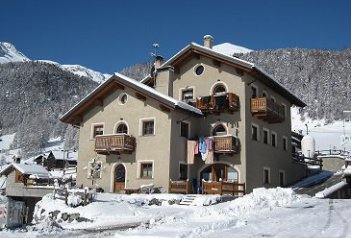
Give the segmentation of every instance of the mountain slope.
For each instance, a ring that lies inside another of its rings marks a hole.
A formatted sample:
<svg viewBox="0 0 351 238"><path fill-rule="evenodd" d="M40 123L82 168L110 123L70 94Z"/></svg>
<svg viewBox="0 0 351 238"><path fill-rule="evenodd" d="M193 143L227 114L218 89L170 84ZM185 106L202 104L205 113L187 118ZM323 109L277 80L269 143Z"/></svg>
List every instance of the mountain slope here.
<svg viewBox="0 0 351 238"><path fill-rule="evenodd" d="M82 76L92 80L98 83L102 83L103 82L110 77L111 77L111 75L98 72L80 65L61 65L58 63L53 61L47 60L38 60L36 61L41 62L50 63L60 67L64 70L68 71L75 74L79 76ZM12 44L4 42L0 42L0 63L19 62L31 61L31 59L27 58L24 54L17 50Z"/></svg>
<svg viewBox="0 0 351 238"><path fill-rule="evenodd" d="M16 62L20 62L29 61L31 60L28 58L22 53L17 50L14 45L11 44L6 42L0 42L0 63Z"/></svg>

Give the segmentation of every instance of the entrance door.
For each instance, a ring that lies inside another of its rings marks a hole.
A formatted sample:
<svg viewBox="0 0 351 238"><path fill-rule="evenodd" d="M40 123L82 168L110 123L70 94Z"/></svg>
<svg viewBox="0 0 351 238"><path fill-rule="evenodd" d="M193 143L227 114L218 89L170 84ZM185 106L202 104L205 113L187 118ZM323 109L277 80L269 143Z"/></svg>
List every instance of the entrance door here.
<svg viewBox="0 0 351 238"><path fill-rule="evenodd" d="M114 192L119 192L125 189L125 167L121 164L119 164L115 169L114 187Z"/></svg>
<svg viewBox="0 0 351 238"><path fill-rule="evenodd" d="M215 164L213 165L212 166L212 175L213 181L219 181L220 179L224 181L228 180L227 179L227 172L226 168L227 166L223 164Z"/></svg>
<svg viewBox="0 0 351 238"><path fill-rule="evenodd" d="M236 170L229 166L225 164L212 164L214 165L210 165L201 171L200 175L200 179L204 179L207 181L219 181L220 179L223 181L238 181L238 174Z"/></svg>

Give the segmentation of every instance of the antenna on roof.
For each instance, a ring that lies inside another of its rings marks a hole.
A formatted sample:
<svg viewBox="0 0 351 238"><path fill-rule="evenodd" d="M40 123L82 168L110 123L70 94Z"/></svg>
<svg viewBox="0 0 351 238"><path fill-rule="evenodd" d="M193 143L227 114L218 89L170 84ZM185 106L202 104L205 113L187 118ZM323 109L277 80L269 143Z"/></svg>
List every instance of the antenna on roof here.
<svg viewBox="0 0 351 238"><path fill-rule="evenodd" d="M149 53L151 54L150 55L155 58L158 56L158 50L160 47L158 43L153 43L153 45L152 45L154 49L154 51Z"/></svg>

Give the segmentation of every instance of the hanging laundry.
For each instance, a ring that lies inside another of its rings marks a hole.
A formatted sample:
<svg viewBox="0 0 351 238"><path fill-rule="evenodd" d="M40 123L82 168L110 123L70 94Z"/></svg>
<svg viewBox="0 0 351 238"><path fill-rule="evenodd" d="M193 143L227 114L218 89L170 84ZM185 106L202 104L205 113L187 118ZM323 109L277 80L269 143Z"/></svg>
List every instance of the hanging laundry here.
<svg viewBox="0 0 351 238"><path fill-rule="evenodd" d="M205 164L213 164L214 160L214 152L212 151L208 151L207 156L205 162Z"/></svg>
<svg viewBox="0 0 351 238"><path fill-rule="evenodd" d="M187 163L190 164L194 164L194 159L195 149L197 142L198 141L194 141L188 140L187 143Z"/></svg>
<svg viewBox="0 0 351 238"><path fill-rule="evenodd" d="M194 141L196 142L194 149L194 153L195 155L199 153L199 145L198 141Z"/></svg>
<svg viewBox="0 0 351 238"><path fill-rule="evenodd" d="M206 140L206 144L207 148L208 151L212 151L213 149L213 139L209 137L208 137L204 140Z"/></svg>
<svg viewBox="0 0 351 238"><path fill-rule="evenodd" d="M204 137L200 137L199 140L199 151L201 154L202 160L205 161L206 159L207 150L207 146L206 141Z"/></svg>

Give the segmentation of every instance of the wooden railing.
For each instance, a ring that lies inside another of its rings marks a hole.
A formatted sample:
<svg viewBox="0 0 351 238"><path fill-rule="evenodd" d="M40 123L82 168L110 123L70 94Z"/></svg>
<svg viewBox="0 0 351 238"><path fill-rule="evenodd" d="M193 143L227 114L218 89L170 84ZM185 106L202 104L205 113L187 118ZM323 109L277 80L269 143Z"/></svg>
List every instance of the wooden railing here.
<svg viewBox="0 0 351 238"><path fill-rule="evenodd" d="M219 153L239 153L240 147L239 139L230 135L226 135L228 136L214 136L214 152Z"/></svg>
<svg viewBox="0 0 351 238"><path fill-rule="evenodd" d="M189 194L191 192L191 188L190 184L189 179L188 179L184 181L172 181L170 178L169 185L169 193L176 193Z"/></svg>
<svg viewBox="0 0 351 238"><path fill-rule="evenodd" d="M267 121L270 123L276 123L284 121L285 117L285 110L283 106L278 104L267 98L263 97L264 98L252 98L251 101L251 112L253 115L257 115L257 117Z"/></svg>
<svg viewBox="0 0 351 238"><path fill-rule="evenodd" d="M95 148L96 152L101 154L120 153L129 153L135 151L135 138L132 136L125 134L117 134L113 135L100 135L95 137Z"/></svg>
<svg viewBox="0 0 351 238"><path fill-rule="evenodd" d="M221 181L223 182L209 181L202 180L202 188L203 194L221 194L219 195L228 194L237 197L239 197L245 195L245 183L229 182Z"/></svg>
<svg viewBox="0 0 351 238"><path fill-rule="evenodd" d="M211 95L213 96L198 97L196 100L196 107L204 112L210 112L208 113L215 112L223 112L227 111L231 112L238 111L239 109L239 97L233 93L226 93L226 94L219 96Z"/></svg>

